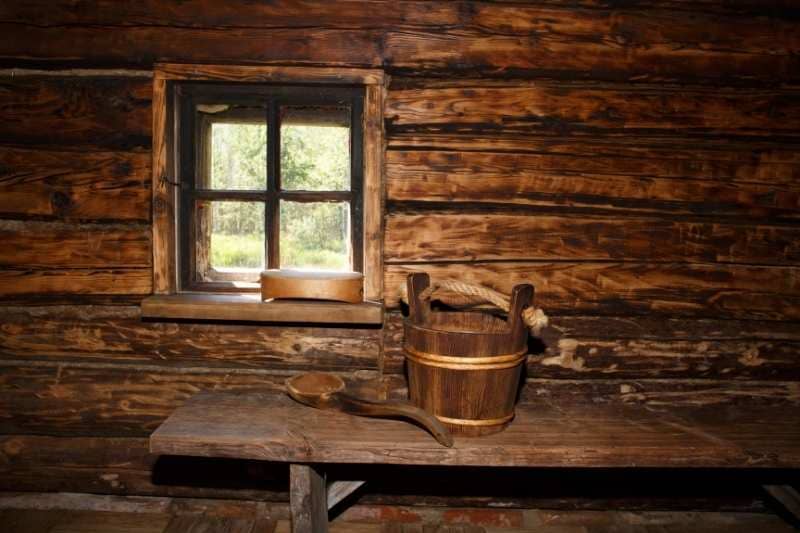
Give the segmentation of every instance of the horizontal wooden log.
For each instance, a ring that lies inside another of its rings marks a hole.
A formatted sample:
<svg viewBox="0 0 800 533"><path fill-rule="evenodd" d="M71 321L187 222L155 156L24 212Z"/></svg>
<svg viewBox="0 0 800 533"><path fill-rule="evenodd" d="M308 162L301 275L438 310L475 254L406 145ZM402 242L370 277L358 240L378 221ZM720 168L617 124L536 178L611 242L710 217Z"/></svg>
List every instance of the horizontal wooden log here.
<svg viewBox="0 0 800 533"><path fill-rule="evenodd" d="M690 178L674 176L676 166L672 161L574 156L544 153L526 154L432 151L387 151L387 199L399 201L469 202L507 203L547 207L568 206L598 208L644 213L736 215L794 218L800 217L800 190L795 183L783 187L772 184L757 184L742 180L735 175L730 181L703 176L695 170ZM795 168L800 172L800 163Z"/></svg>
<svg viewBox="0 0 800 533"><path fill-rule="evenodd" d="M624 218L592 215L555 215L531 213L498 213L490 211L444 211L423 214L400 212L396 205L386 218L385 259L390 262L505 260L627 260L743 263L790 265L800 260L800 229L794 226L755 225L751 223L693 222L673 219L628 217Z"/></svg>
<svg viewBox="0 0 800 533"><path fill-rule="evenodd" d="M781 15L779 11L757 11L759 17L726 17L697 7L687 15L669 4L662 10L626 9L594 3L594 9L579 9L574 3L481 5L469 2L344 2L334 8L323 2L277 2L264 5L239 1L222 6L200 3L166 7L150 1L124 9L105 1L86 13L77 13L67 1L42 9L37 1L28 6L6 8L0 15L10 35L0 52L5 61L37 61L149 66L153 60L208 62L215 60L260 62L283 61L331 62L410 69L447 69L525 72L564 77L583 77L587 72L597 79L710 80L742 81L796 79L797 23L789 16L786 21L777 16L762 23L764 15ZM16 38L15 31L31 38L27 44ZM256 45L269 40L270 48Z"/></svg>
<svg viewBox="0 0 800 533"><path fill-rule="evenodd" d="M283 381L294 372L274 370L218 369L195 367L177 369L154 365L128 365L105 363L57 363L0 359L0 434L41 434L59 436L146 437L177 407L201 390L250 391L283 394ZM768 404L800 403L800 382L764 380L759 381L699 379L584 379L529 379L527 389L523 393L523 401L614 401L672 405L728 403L744 401ZM338 374L352 381L348 374Z"/></svg>
<svg viewBox="0 0 800 533"><path fill-rule="evenodd" d="M800 288L798 284L797 267L764 267L733 265L702 265L605 262L601 263L573 262L472 262L448 264L387 265L385 279L386 307L398 307L407 275L413 272L429 272L434 280L451 278L486 285L508 294L516 283L532 283L536 289L535 304L551 313L618 315L664 315L723 318L782 320L800 320Z"/></svg>
<svg viewBox="0 0 800 533"><path fill-rule="evenodd" d="M25 5L12 5L0 7L0 21L34 25L54 26L61 25L84 25L167 26L205 28L247 28L326 27L386 28L401 26L416 27L424 26L454 25L465 19L468 14L463 12L465 2L425 2L398 0L340 0L334 4L318 0L279 0L268 3L252 3L245 0L233 0L222 5L207 1L194 2L190 4L166 5L154 0L145 0L133 5L119 5L111 1L96 1L91 10L74 10L67 0L49 3L35 0Z"/></svg>
<svg viewBox="0 0 800 533"><path fill-rule="evenodd" d="M278 28L274 29L234 28L229 29L107 25L102 26L44 27L4 25L9 32L27 36L28 42L24 47L4 41L0 45L0 65L38 65L54 63L60 65L92 65L108 67L137 67L150 68L156 62L189 62L215 64L223 63L337 65L359 67L378 67L382 62L380 50L382 35L380 31L327 28Z"/></svg>
<svg viewBox="0 0 800 533"><path fill-rule="evenodd" d="M148 268L120 269L67 269L13 270L0 269L0 300L7 302L21 302L44 301L51 303L63 300L74 300L91 299L95 302L123 297L138 301L144 296L152 293L152 270Z"/></svg>
<svg viewBox="0 0 800 533"><path fill-rule="evenodd" d="M28 269L40 267L91 268L107 269L117 267L148 267L152 264L151 249L151 232L149 227L137 225L70 224L43 222L0 221L0 240L5 244L0 249L0 266Z"/></svg>
<svg viewBox="0 0 800 533"><path fill-rule="evenodd" d="M781 30L792 22L784 0L720 2L716 0L689 2L685 0L638 0L626 2L624 10L614 0L541 0L536 3L517 1L509 5L476 5L467 1L371 0L338 0L336 7L323 0L310 1L280 0L264 4L233 0L223 5L203 1L185 5L168 5L152 0L144 0L133 5L119 5L111 1L96 1L91 10L75 10L68 0L52 2L36 0L20 4L3 5L0 9L0 21L34 25L158 25L204 27L290 27L340 25L378 28L471 25L477 28L523 34L549 29L541 19L548 14L547 22L559 22L562 30L569 14L578 19L571 26L593 25L597 31L613 31L615 25L621 30L631 24L630 18L642 17L644 9L654 12L656 7L663 10L644 20L645 30L651 31L657 17L669 17L669 27L661 28L661 39L667 33L702 33L718 44L722 39L730 46L744 46L744 38L736 40L728 34L714 34L729 24L738 24L762 37L755 44L768 51L768 29L752 20L709 18L706 13L771 16ZM696 12L696 17L690 20L679 17L676 11ZM790 42L794 36L772 29ZM790 20L781 25L781 14ZM580 7L596 9L588 13ZM616 21L611 19L610 13L617 15ZM710 19L715 23L712 27L707 26Z"/></svg>
<svg viewBox="0 0 800 533"><path fill-rule="evenodd" d="M270 501L287 501L287 469L279 465L240 461L208 460L189 458L162 458L149 452L148 438L58 437L23 435L0 436L0 491L36 491L77 492L139 496L174 496L178 497L252 499Z"/></svg>
<svg viewBox="0 0 800 533"><path fill-rule="evenodd" d="M19 360L2 356L0 360L0 434L36 434L76 436L147 437L178 406L195 394L203 390L250 391L284 394L284 381L299 371L268 368L215 368L196 365L177 368L158 364L123 364L111 362L86 363ZM375 378L376 372L363 371L354 377L352 373L338 374L351 383Z"/></svg>
<svg viewBox="0 0 800 533"><path fill-rule="evenodd" d="M800 118L800 97L791 91L775 90L714 89L658 86L608 85L589 83L555 83L539 82L486 87L486 82L477 80L439 86L390 90L388 94L385 115L389 134L413 131L448 132L469 132L492 131L570 135L697 135L798 136L796 125Z"/></svg>
<svg viewBox="0 0 800 533"><path fill-rule="evenodd" d="M618 402L649 405L653 408L687 406L695 407L744 404L749 405L770 405L779 410L781 405L800 405L800 382L794 381L696 380L655 379L631 380L546 379L528 378L520 400L527 403L546 402L554 403L585 402L599 403Z"/></svg>
<svg viewBox="0 0 800 533"><path fill-rule="evenodd" d="M39 218L63 220L119 220L146 221L150 219L150 165L151 155L144 152L106 152L58 151L0 146L0 217Z"/></svg>
<svg viewBox="0 0 800 533"><path fill-rule="evenodd" d="M126 151L134 149L146 152L150 149L152 80L144 78L62 77L34 77L3 77L0 81L0 93L2 100L0 107L0 143L19 145L76 146Z"/></svg>
<svg viewBox="0 0 800 533"><path fill-rule="evenodd" d="M680 12L644 10L636 12L585 10L554 10L530 5L475 5L473 19L484 32L455 31L429 35L420 32L394 32L387 34L386 45L388 64L412 70L420 65L450 69L530 72L555 77L585 72L597 79L671 80L680 79L700 80L704 78L741 79L743 72L751 73L753 78L792 77L796 62L789 51L797 49L794 21L777 22L774 34L754 22L749 24L739 20L693 13L690 17ZM785 46L779 55L770 54L770 37ZM743 38L737 42L733 36L739 28ZM753 51L755 56L740 54L745 50Z"/></svg>
<svg viewBox="0 0 800 533"><path fill-rule="evenodd" d="M601 137L585 138L527 135L494 132L487 134L407 133L391 135L388 139L389 150L418 150L444 152L461 152L468 158L467 152L489 152L493 154L532 155L541 157L537 168L582 173L624 174L634 177L711 179L721 182L734 182L770 184L780 191L795 190L800 176L800 156L791 145L777 146L767 141L752 139L737 142L732 140L638 136L621 143L617 140ZM386 156L393 157L391 151Z"/></svg>
<svg viewBox="0 0 800 533"><path fill-rule="evenodd" d="M192 364L220 368L346 370L377 369L381 335L380 329L365 329L269 326L162 322L142 322L139 307L99 306L44 306L40 307L0 307L0 352L11 358L63 361L79 361L145 363L173 366Z"/></svg>
<svg viewBox="0 0 800 533"><path fill-rule="evenodd" d="M551 316L550 327L543 332L541 340L533 342L527 366L527 375L532 378L581 379L646 379L650 378L697 379L774 379L783 380L800 378L800 340L794 323L756 323L752 329L747 321L734 321L733 325L717 320L701 320L694 324L688 320L674 320L659 324L649 317L581 317ZM388 373L404 373L403 330L401 317L395 312L387 316L385 330L384 371Z"/></svg>

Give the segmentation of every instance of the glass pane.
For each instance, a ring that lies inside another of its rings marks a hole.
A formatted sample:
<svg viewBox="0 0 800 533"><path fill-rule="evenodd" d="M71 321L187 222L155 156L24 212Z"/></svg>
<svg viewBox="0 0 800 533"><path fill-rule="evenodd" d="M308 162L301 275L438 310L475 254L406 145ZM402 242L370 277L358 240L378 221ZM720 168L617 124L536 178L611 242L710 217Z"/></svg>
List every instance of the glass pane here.
<svg viewBox="0 0 800 533"><path fill-rule="evenodd" d="M199 281L240 281L257 282L261 271L265 268L265 205L260 202L216 201L198 201L197 205L196 228L197 239L196 258L198 277Z"/></svg>
<svg viewBox="0 0 800 533"><path fill-rule="evenodd" d="M305 203L286 201L280 201L280 267L291 268L346 271L351 270L351 249L349 206L348 202L337 202L333 203L313 202Z"/></svg>
<svg viewBox="0 0 800 533"><path fill-rule="evenodd" d="M283 190L338 191L350 189L350 107L293 106L281 108L280 156L281 184Z"/></svg>
<svg viewBox="0 0 800 533"><path fill-rule="evenodd" d="M215 105L197 105L199 130L202 140L199 144L198 157L198 187L211 189L246 190L265 190L267 185L267 132L266 111L263 107L251 106Z"/></svg>

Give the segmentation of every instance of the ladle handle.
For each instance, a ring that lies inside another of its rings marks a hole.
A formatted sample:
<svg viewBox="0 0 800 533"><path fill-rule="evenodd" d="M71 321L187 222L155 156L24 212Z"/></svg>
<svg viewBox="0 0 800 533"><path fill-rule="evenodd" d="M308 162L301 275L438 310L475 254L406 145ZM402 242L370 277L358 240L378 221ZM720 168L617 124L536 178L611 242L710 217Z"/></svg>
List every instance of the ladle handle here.
<svg viewBox="0 0 800 533"><path fill-rule="evenodd" d="M402 417L410 419L418 423L430 432L438 442L447 447L453 447L453 437L437 418L421 409L404 402L370 400L343 393L334 393L343 411L364 416L387 417Z"/></svg>

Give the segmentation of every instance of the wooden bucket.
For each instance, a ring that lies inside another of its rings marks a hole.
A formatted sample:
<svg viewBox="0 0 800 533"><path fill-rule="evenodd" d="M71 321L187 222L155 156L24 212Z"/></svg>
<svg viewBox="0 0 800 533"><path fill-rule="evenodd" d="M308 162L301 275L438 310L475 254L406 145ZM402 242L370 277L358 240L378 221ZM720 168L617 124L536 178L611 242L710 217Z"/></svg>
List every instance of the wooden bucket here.
<svg viewBox="0 0 800 533"><path fill-rule="evenodd" d="M527 350L528 330L522 318L522 311L533 302L533 286L528 284L517 285L512 292L508 320L483 312L447 312L431 311L430 300L420 300L420 294L431 285L429 275L422 273L408 276L408 298L410 313L404 324L404 345L409 381L409 395L412 403L433 414L454 433L469 436L485 435L501 431L511 422Z"/></svg>

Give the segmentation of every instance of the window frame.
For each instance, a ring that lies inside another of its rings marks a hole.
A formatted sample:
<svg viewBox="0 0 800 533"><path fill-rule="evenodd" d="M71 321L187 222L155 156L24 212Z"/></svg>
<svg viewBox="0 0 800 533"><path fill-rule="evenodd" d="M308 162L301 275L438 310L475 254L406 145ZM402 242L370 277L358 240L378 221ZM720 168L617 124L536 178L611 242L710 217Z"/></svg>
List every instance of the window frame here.
<svg viewBox="0 0 800 533"><path fill-rule="evenodd" d="M153 162L152 166L153 224L153 292L163 300L163 296L196 292L180 289L179 277L178 194L176 145L177 127L175 119L174 84L181 81L200 81L264 83L340 87L363 86L362 141L363 167L361 220L362 228L362 249L365 300L375 302L383 299L383 162L384 156L383 105L387 78L381 70L369 69L266 66L200 65L185 65L161 63L155 65L153 83ZM248 297L248 305L252 305L252 298ZM284 310L287 317L293 316Z"/></svg>
<svg viewBox="0 0 800 533"><path fill-rule="evenodd" d="M364 272L363 229L363 114L365 91L363 87L345 86L282 84L281 85L179 82L173 88L177 141L175 145L179 188L178 197L178 249L179 291L222 292L258 292L258 283L199 280L197 217L196 205L199 200L252 201L262 203L265 209L265 245L266 269L280 268L280 220L279 205L282 200L297 202L347 202L351 224L350 246L352 253L352 271ZM339 191L287 190L282 188L280 162L281 108L308 105L330 106L344 104L350 109L350 134L351 138L350 167L350 189ZM252 121L267 125L266 187L263 191L217 190L198 186L197 179L201 173L201 156L207 134L206 128L210 127L210 120L197 120L196 107L203 104L252 104L263 109L263 115Z"/></svg>

